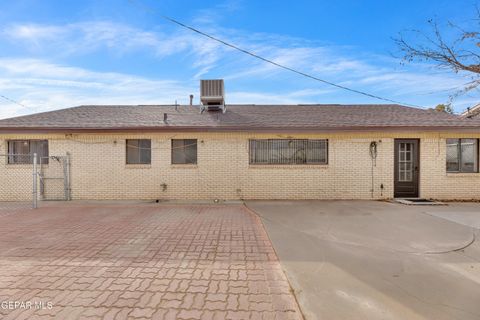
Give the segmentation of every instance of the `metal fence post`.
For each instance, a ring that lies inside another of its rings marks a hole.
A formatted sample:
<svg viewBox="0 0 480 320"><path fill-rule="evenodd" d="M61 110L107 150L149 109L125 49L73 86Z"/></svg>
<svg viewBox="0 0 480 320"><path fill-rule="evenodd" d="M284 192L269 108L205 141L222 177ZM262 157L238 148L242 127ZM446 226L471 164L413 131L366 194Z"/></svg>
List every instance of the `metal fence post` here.
<svg viewBox="0 0 480 320"><path fill-rule="evenodd" d="M32 205L35 210L37 207L37 153L34 153L33 156L33 197L33 203Z"/></svg>
<svg viewBox="0 0 480 320"><path fill-rule="evenodd" d="M69 201L71 200L71 193L70 174L70 153L68 152L66 153L65 166L65 171L64 176L65 182L66 200Z"/></svg>

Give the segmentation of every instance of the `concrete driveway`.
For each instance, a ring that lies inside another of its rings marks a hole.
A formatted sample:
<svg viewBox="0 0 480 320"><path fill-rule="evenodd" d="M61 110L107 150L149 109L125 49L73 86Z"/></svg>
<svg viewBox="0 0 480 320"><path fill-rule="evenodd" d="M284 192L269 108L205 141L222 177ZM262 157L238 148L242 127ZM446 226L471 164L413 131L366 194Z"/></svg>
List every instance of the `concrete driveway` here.
<svg viewBox="0 0 480 320"><path fill-rule="evenodd" d="M19 210L0 217L0 319L266 319L302 319L301 313L260 219L242 205L83 205L58 203L54 206L44 206L37 210Z"/></svg>
<svg viewBox="0 0 480 320"><path fill-rule="evenodd" d="M315 319L480 319L480 244L476 239L480 238L480 204L450 204L446 206L409 206L385 202L361 201L253 201L246 204L261 217L306 318Z"/></svg>

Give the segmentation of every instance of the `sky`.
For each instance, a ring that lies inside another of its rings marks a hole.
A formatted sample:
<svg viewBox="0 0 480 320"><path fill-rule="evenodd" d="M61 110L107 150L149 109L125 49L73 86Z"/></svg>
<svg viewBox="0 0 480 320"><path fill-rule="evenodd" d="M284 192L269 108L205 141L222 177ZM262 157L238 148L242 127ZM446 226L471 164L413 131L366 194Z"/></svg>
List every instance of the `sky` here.
<svg viewBox="0 0 480 320"><path fill-rule="evenodd" d="M88 104L188 104L190 93L195 95L194 103L199 104L199 79L225 78L226 103L283 104L329 103L354 104L386 102L336 88L275 67L164 20L161 16L166 15L276 62L337 84L397 101L427 107L447 102L449 96L463 86L470 79L464 74L455 74L425 62L402 64L397 47L392 39L402 32L414 41L419 41L408 29L429 30L428 19L436 18L449 37L448 20L467 28L473 26L474 8L478 1L460 0L373 1L367 0L268 1L242 0L211 1L155 0L85 0L81 1L25 0L8 1L0 0L0 94L21 104L0 98L0 118L9 117ZM480 101L477 90L456 99L453 105L455 111L460 112Z"/></svg>

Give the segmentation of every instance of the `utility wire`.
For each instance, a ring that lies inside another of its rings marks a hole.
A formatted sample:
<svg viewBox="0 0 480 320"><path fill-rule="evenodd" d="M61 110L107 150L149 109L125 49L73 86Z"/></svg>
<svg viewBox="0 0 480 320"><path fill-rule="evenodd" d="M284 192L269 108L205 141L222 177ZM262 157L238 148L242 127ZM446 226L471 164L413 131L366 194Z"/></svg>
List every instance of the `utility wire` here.
<svg viewBox="0 0 480 320"><path fill-rule="evenodd" d="M351 88L319 78L310 74L298 70L281 64L269 59L263 57L257 54L247 50L239 47L224 40L220 39L200 30L183 23L175 19L157 12L156 13L163 19L189 30L229 47L260 60L278 67L300 75L323 83L337 88L383 101L420 108L424 108L424 107L417 105L394 100L376 95L366 92ZM143 6L145 10L150 12L155 13L155 10ZM135 2L134 0L130 0L131 3Z"/></svg>
<svg viewBox="0 0 480 320"><path fill-rule="evenodd" d="M0 97L8 101L23 107L27 109L31 109L29 107L19 102L7 97L4 95L0 94Z"/></svg>

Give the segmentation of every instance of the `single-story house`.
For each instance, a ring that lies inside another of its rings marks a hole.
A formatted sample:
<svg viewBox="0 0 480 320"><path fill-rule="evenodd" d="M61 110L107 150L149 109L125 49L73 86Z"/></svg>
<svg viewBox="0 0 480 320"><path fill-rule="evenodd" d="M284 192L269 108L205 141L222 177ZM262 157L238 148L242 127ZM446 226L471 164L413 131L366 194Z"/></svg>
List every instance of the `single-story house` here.
<svg viewBox="0 0 480 320"><path fill-rule="evenodd" d="M480 121L441 112L396 105L224 105L223 86L219 93L204 92L206 84L202 84L201 105L88 105L0 120L0 154L9 155L0 158L0 184L20 167L31 165L32 160L14 155L36 153L45 160L41 165L46 176L58 158L69 154L68 185L70 199L349 199L387 199L396 197L446 199L480 199L479 147ZM3 200L15 200L22 193L14 191L20 187L14 183L7 187L13 192L3 195Z"/></svg>

